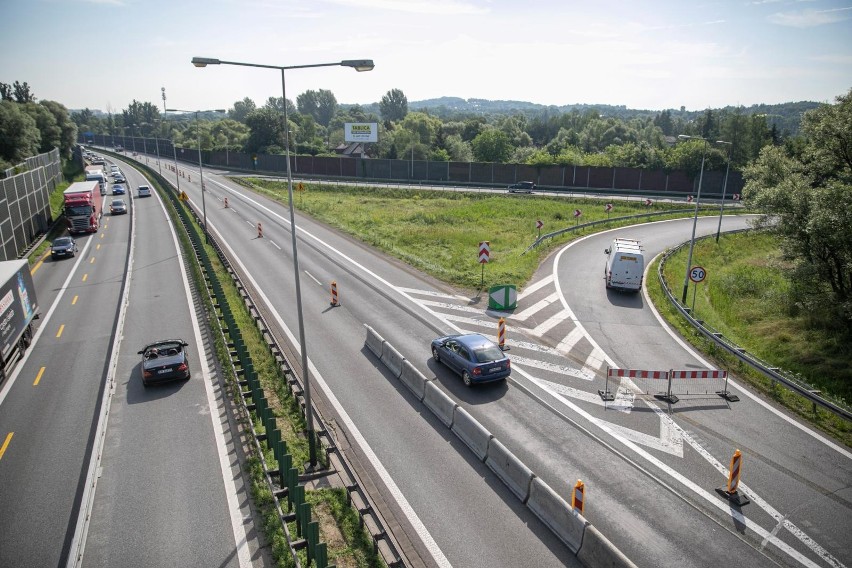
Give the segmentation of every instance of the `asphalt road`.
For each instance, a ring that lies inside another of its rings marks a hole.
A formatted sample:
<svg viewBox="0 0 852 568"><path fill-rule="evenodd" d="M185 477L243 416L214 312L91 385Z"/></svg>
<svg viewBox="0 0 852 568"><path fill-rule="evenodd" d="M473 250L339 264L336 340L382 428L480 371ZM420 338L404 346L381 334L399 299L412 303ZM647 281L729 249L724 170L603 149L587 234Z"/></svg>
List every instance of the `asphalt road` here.
<svg viewBox="0 0 852 568"><path fill-rule="evenodd" d="M129 231L126 225L111 224L109 218L103 218L104 226L97 234L77 236L80 251L76 258L53 261L48 257L34 272L34 281L41 308L41 317L34 341L25 358L0 388L0 439L12 434L0 465L0 566L32 567L55 566L65 564L75 528L99 403L103 391L129 249Z"/></svg>
<svg viewBox="0 0 852 568"><path fill-rule="evenodd" d="M848 564L850 455L730 383L742 402L730 403L714 395L684 398L671 408L620 389L616 404L603 405L596 391L604 387L603 372L608 364L636 368L701 368L703 364L660 327L644 297L605 292L602 279L604 251L612 234L584 239L551 256L521 293L518 310L505 315L486 310L487 299L453 290L298 214L300 261L308 350L319 392L334 427L359 456L377 456L367 467L377 486L385 488L389 508L405 518L406 536L423 543L419 550L436 564L467 566L549 565L574 562L571 556L462 445L363 348L363 324L369 324L496 435L540 477L565 495L578 477L587 483L587 517L639 565L674 566L763 565L843 566ZM284 207L254 196L207 170L206 209L211 230L223 239L295 344L296 329L288 215ZM429 360L428 341L434 336L459 330L495 334L498 316L508 315L514 374L508 384L469 390L446 369ZM644 241L649 259L657 249L688 240L692 219L621 230ZM741 488L754 502L738 510L714 492L726 482L728 461L735 447L746 455ZM329 308L328 284L337 281L342 306ZM184 180L181 185L200 210L199 187ZM701 231L715 230L715 220L701 221ZM264 238L257 238L256 223L263 222ZM226 195L231 207L221 206Z"/></svg>

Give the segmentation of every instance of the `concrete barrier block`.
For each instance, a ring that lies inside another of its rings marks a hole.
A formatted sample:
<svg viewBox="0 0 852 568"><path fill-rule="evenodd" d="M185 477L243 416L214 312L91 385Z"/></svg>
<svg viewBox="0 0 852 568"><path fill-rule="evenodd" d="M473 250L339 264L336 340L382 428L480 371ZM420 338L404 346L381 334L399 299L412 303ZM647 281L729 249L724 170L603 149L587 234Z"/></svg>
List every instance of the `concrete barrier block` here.
<svg viewBox="0 0 852 568"><path fill-rule="evenodd" d="M382 345L384 340L372 327L365 325L367 331L367 335L365 343L368 348L372 352L380 359L382 355Z"/></svg>
<svg viewBox="0 0 852 568"><path fill-rule="evenodd" d="M382 345L382 351L381 360L396 378L400 377L402 371L402 367L404 359L402 355L391 345L385 340Z"/></svg>
<svg viewBox="0 0 852 568"><path fill-rule="evenodd" d="M455 410L453 423L451 429L455 435L465 443L475 454L480 461L484 461L486 457L489 443L494 436L464 409L458 406Z"/></svg>
<svg viewBox="0 0 852 568"><path fill-rule="evenodd" d="M399 377L401 381L405 384L418 399L422 401L425 394L425 385L429 382L428 379L413 366L410 361L404 359L402 366L402 371Z"/></svg>
<svg viewBox="0 0 852 568"><path fill-rule="evenodd" d="M528 499L531 481L535 474L498 440L494 438L489 443L485 463L524 504Z"/></svg>
<svg viewBox="0 0 852 568"><path fill-rule="evenodd" d="M636 568L635 564L618 549L601 533L592 525L586 526L581 546L579 551L576 556L584 566L591 566L603 568Z"/></svg>
<svg viewBox="0 0 852 568"><path fill-rule="evenodd" d="M429 381L425 386L423 402L447 427L451 428L453 424L453 417L457 404L433 382Z"/></svg>
<svg viewBox="0 0 852 568"><path fill-rule="evenodd" d="M536 477L531 481L529 498L527 504L531 511L562 540L575 554L579 551L583 542L584 532L588 523L580 514L574 512L569 503L561 497L541 479Z"/></svg>

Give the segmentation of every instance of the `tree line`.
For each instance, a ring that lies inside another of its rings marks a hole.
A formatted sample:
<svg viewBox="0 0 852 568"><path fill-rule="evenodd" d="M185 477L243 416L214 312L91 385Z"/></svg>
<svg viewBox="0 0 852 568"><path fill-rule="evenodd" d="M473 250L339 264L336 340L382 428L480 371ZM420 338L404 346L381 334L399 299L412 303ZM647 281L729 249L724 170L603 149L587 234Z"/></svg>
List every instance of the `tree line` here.
<svg viewBox="0 0 852 568"><path fill-rule="evenodd" d="M15 81L13 85L0 82L0 172L21 163L27 158L59 148L61 155L67 159L77 140L77 125L71 119L67 108L56 101L42 101L37 103L27 83Z"/></svg>
<svg viewBox="0 0 852 568"><path fill-rule="evenodd" d="M462 111L454 113L442 109L440 117L426 109L412 110L404 93L399 88L388 91L376 105L340 105L331 90L308 90L285 103L280 97L269 97L261 106L248 97L235 102L224 117L207 114L197 124L193 115L163 114L154 103L134 101L122 112L101 117L86 109L71 115L80 130L106 135L169 138L180 146L216 150L227 150L258 154L284 154L284 130L282 111L287 104L291 150L302 155L335 155L335 149L344 144L344 124L348 122L374 122L379 124L379 141L366 147L367 156L374 158L440 161L518 163L534 165L586 165L608 167L630 167L698 172L705 148L701 141L678 143L678 135L699 136L713 142L721 139L732 144L707 146L706 168L725 169L730 158L732 168L741 168L757 157L762 146L788 144L797 138L781 131L763 114L749 114L743 108L707 109L694 120L684 120L683 115L669 110L627 118L606 115L593 106L581 111L477 115Z"/></svg>

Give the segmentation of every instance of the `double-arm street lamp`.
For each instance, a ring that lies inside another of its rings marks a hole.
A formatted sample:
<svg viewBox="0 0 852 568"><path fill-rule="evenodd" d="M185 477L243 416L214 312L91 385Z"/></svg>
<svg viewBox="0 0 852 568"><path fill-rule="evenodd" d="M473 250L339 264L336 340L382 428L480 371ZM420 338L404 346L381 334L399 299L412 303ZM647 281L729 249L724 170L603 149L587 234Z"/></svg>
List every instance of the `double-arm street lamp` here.
<svg viewBox="0 0 852 568"><path fill-rule="evenodd" d="M715 142L718 144L729 145L728 152L726 170L723 186L723 190L720 208L719 221L716 236L716 242L719 242L723 212L725 203L726 191L732 153L733 143L725 141L719 140Z"/></svg>
<svg viewBox="0 0 852 568"><path fill-rule="evenodd" d="M299 267L297 253L297 243L293 193L293 183L289 152L289 140L286 91L285 80L285 70L334 66L350 67L360 72L373 70L374 66L373 60L346 60L334 63L281 66L225 61L213 58L193 57L192 62L196 67L205 67L209 65L233 65L280 70L281 74L285 148L292 243L297 311L302 370L303 374L306 411L307 433L309 445L310 463L310 468L315 467L317 463L316 448L310 392L310 385L301 296Z"/></svg>
<svg viewBox="0 0 852 568"><path fill-rule="evenodd" d="M206 190L203 178L203 170L201 150L201 143L200 128L199 113L204 112L213 112L222 113L227 112L223 109L209 110L189 110L175 109L167 109L168 112L186 112L195 113L195 117L197 126L198 159L199 163L201 189L202 195L202 202L203 222L205 238L205 242L209 243L206 215L206 209L205 196Z"/></svg>

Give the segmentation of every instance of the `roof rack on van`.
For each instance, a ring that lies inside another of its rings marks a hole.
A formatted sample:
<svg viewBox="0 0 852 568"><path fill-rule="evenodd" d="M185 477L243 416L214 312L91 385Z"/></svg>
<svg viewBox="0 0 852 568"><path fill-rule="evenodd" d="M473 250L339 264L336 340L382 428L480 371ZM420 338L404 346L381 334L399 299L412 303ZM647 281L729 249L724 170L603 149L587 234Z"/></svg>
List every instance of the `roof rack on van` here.
<svg viewBox="0 0 852 568"><path fill-rule="evenodd" d="M613 248L617 250L642 250L641 244L638 240L634 239L622 238L615 238L613 241Z"/></svg>

